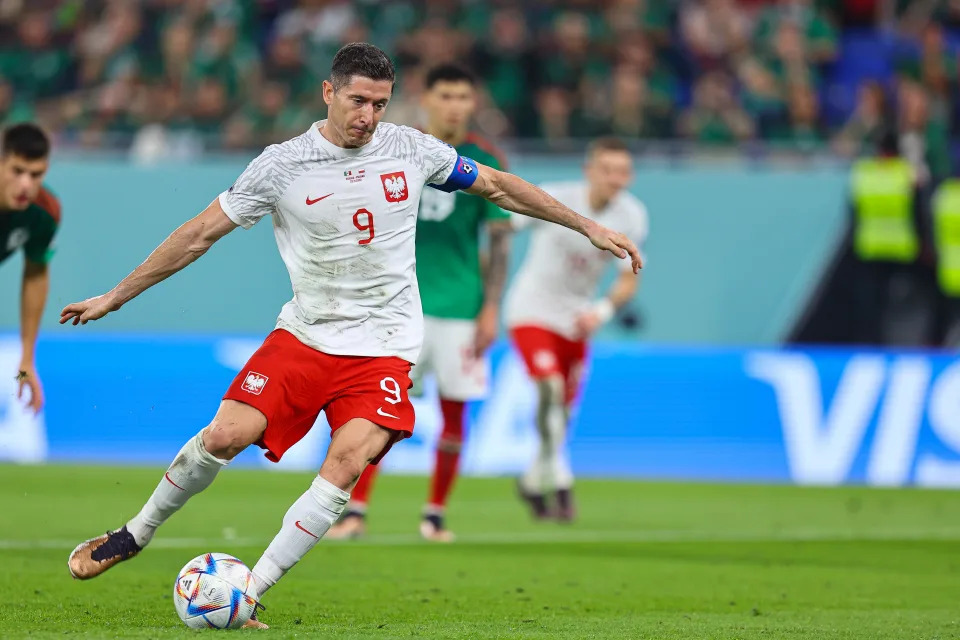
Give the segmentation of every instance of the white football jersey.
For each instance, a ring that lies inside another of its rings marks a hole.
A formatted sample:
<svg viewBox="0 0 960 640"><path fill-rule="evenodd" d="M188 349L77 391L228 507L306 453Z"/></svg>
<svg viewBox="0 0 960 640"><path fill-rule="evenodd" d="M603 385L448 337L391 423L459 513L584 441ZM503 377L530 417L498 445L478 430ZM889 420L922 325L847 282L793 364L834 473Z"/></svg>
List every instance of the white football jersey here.
<svg viewBox="0 0 960 640"><path fill-rule="evenodd" d="M454 170L458 157L454 148L413 128L381 122L370 142L359 149L343 149L326 140L319 131L326 122L321 120L303 134L281 144L272 145L251 162L233 186L218 197L228 218L247 229L267 215L272 215L277 247L290 275L294 298L282 308L276 327L287 330L308 346L329 354L356 356L396 356L415 363L422 346L423 322L415 266L415 231L420 194L426 184L443 184Z"/></svg>
<svg viewBox="0 0 960 640"><path fill-rule="evenodd" d="M599 283L610 260L616 260L619 269L632 270L631 259L618 260L612 253L598 250L584 237L564 227L524 217L514 220L520 225L531 224L531 238L525 258L506 296L505 316L508 327L536 326L551 330L570 339L577 339L576 317L593 305ZM643 204L629 192L621 191L602 211L591 211L588 198L588 186L584 183L557 183L541 187L572 210L609 228L625 234L641 249L648 232L647 212Z"/></svg>

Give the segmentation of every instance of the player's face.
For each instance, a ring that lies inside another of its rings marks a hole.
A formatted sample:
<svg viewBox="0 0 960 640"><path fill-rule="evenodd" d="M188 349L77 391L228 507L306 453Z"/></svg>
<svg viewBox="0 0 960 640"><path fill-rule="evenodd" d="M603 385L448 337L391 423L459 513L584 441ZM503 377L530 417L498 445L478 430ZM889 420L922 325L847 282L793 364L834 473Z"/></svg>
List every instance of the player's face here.
<svg viewBox="0 0 960 640"><path fill-rule="evenodd" d="M601 149L593 153L586 164L585 171L591 192L604 200L609 200L631 183L632 179L632 160L630 154L623 151L605 150Z"/></svg>
<svg viewBox="0 0 960 640"><path fill-rule="evenodd" d="M392 94L393 82L383 80L374 80L360 76L353 76L350 82L336 91L329 81L323 82L323 95L328 108L328 125L333 127L332 133L339 138L343 145L348 148L360 147L370 141L376 128L383 116Z"/></svg>
<svg viewBox="0 0 960 640"><path fill-rule="evenodd" d="M476 107L476 99L474 87L468 81L439 81L424 94L423 105L427 113L432 129L437 129L448 132L462 131L466 129Z"/></svg>
<svg viewBox="0 0 960 640"><path fill-rule="evenodd" d="M44 176L48 168L48 158L32 160L14 154L0 155L0 187L3 200L0 204L3 208L18 210L26 209L37 196L41 187Z"/></svg>

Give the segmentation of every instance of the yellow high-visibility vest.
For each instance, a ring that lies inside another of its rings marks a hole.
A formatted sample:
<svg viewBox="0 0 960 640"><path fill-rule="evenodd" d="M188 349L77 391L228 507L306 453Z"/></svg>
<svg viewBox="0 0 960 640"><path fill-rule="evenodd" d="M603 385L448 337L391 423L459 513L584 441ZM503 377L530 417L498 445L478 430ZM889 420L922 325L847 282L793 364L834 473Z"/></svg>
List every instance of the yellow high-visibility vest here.
<svg viewBox="0 0 960 640"><path fill-rule="evenodd" d="M942 291L952 297L960 297L960 179L946 179L937 190L933 202L934 241L938 256L938 279Z"/></svg>
<svg viewBox="0 0 960 640"><path fill-rule="evenodd" d="M852 195L856 218L854 234L854 250L861 259L867 261L883 261L909 263L917 258L920 246L913 215L914 191L914 174L909 162L899 158L874 158L857 161L853 166L851 180Z"/></svg>

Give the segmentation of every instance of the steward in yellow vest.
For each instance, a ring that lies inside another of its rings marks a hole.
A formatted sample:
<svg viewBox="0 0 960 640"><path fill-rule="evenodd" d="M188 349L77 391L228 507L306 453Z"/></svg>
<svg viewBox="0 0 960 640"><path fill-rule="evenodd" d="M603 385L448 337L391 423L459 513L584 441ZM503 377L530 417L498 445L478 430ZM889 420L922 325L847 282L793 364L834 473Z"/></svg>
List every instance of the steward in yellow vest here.
<svg viewBox="0 0 960 640"><path fill-rule="evenodd" d="M902 263L914 263L920 252L920 240L916 227L914 213L915 198L914 173L910 164L900 157L883 156L863 159L854 163L851 174L851 196L854 213L853 249L860 260L870 262L876 261Z"/></svg>
<svg viewBox="0 0 960 640"><path fill-rule="evenodd" d="M952 178L944 181L936 191L933 201L933 231L934 243L937 254L937 273L939 286L944 295L953 298L960 298L960 179Z"/></svg>

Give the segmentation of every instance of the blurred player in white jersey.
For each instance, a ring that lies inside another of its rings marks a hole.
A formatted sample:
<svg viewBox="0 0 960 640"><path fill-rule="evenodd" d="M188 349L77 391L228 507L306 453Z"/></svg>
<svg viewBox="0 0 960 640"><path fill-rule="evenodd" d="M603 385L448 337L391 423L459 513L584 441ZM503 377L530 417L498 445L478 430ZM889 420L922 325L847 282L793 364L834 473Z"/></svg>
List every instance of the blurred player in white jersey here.
<svg viewBox="0 0 960 640"><path fill-rule="evenodd" d="M529 251L506 296L505 307L506 320L513 341L537 385L538 399L536 422L541 442L536 456L519 482L520 493L537 518L555 517L568 521L575 517L572 496L573 475L564 451L570 404L576 399L587 350L587 340L597 329L612 318L616 310L630 300L637 290L638 277L627 264L606 294L597 301L598 285L609 262L605 255L582 247L555 227L533 221ZM649 231L645 206L625 189L632 180L632 161L627 147L617 139L605 138L594 141L588 150L585 166L585 181L544 185L543 189L566 205L598 223L622 230L639 247ZM521 228L527 218L516 221Z"/></svg>
<svg viewBox="0 0 960 640"><path fill-rule="evenodd" d="M414 429L414 413L408 397L410 369L421 349L423 325L415 268L415 232L420 194L427 184L448 192L460 189L489 199L505 209L552 221L580 232L597 248L608 250L640 267L639 253L627 237L580 216L533 185L459 155L452 147L412 128L379 123L392 94L395 71L388 57L373 45L352 42L334 57L330 78L321 85L329 116L292 140L268 147L208 208L173 232L139 267L106 294L64 307L60 322L84 323L102 318L200 257L219 239L239 226L246 228L271 215L277 244L290 276L294 298L282 308L275 328L229 387L212 422L184 445L140 512L120 528L81 543L69 556L68 567L74 578L89 579L136 555L150 542L157 528L192 497L210 485L221 468L251 444L258 444L274 462L307 433L323 410L333 431L328 453L310 487L287 511L280 530L252 570L260 597L312 548L338 518L361 471ZM266 627L254 617L246 626Z"/></svg>

